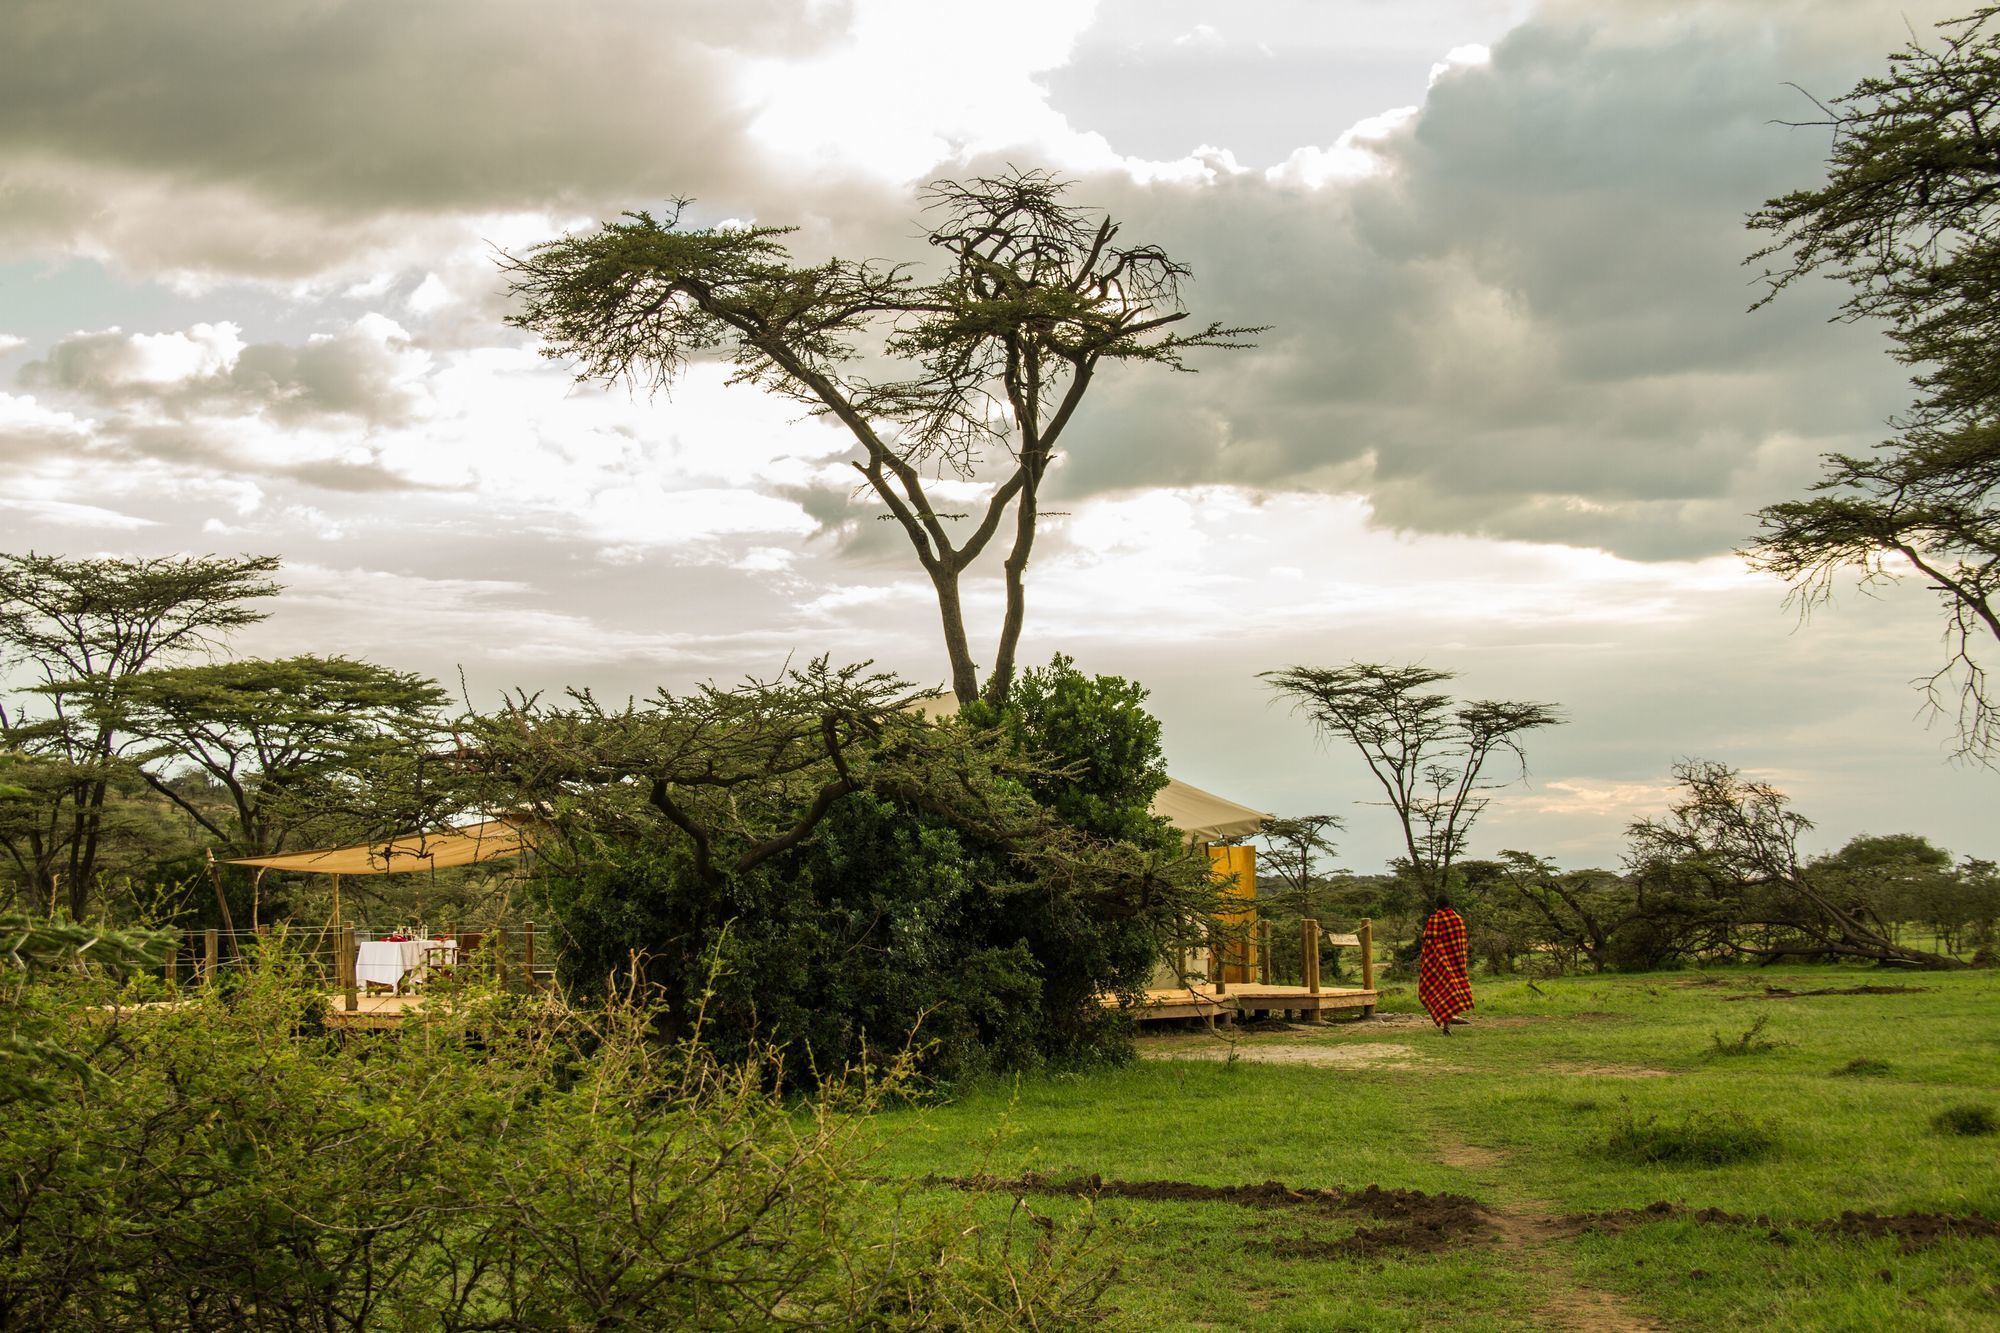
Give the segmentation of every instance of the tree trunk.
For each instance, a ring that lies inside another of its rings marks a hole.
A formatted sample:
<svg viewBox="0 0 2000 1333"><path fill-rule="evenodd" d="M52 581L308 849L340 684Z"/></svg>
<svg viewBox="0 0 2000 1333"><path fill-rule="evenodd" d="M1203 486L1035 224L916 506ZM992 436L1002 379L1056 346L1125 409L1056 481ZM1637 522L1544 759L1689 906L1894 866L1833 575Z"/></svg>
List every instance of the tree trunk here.
<svg viewBox="0 0 2000 1333"><path fill-rule="evenodd" d="M972 658L965 628L957 571L934 566L930 571L940 613L953 690L961 707L980 696L977 668Z"/></svg>

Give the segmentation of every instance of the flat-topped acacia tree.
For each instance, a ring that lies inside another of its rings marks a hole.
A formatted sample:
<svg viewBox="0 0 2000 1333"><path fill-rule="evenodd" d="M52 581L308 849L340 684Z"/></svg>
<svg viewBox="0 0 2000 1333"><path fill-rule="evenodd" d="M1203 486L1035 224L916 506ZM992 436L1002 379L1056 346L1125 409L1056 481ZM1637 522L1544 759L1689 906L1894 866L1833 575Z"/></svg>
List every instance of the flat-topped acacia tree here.
<svg viewBox="0 0 2000 1333"><path fill-rule="evenodd" d="M1190 326L1179 288L1190 271L1155 246L1122 244L1117 222L1066 202L1067 183L1046 172L1011 170L998 176L935 182L925 193L928 241L947 257L941 273L927 281L909 265L846 259L799 265L781 241L794 227L683 227L684 200L661 217L633 211L585 236L564 236L502 260L520 306L509 322L543 336L545 355L575 365L578 380L668 389L692 357L723 355L737 367L735 380L790 398L840 422L861 449L853 465L906 535L936 592L954 691L960 699L1004 703L1014 679L1042 483L1094 378L1110 363L1142 362L1184 371L1183 354L1191 349L1241 347L1258 328ZM983 689L966 624L961 579L1004 531L1004 611ZM934 506L926 483L948 476L992 486L970 514L951 514Z"/></svg>

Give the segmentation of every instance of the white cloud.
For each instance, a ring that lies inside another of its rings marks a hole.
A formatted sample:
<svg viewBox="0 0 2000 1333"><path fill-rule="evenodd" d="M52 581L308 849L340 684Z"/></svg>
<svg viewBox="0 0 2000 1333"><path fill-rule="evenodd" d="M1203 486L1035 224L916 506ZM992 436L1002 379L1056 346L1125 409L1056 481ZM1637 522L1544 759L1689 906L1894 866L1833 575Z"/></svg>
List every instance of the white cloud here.
<svg viewBox="0 0 2000 1333"><path fill-rule="evenodd" d="M1439 80L1457 71L1491 64L1492 53L1490 48L1483 44L1474 43L1456 46L1450 49L1441 61L1434 63L1430 68L1428 84L1434 87Z"/></svg>
<svg viewBox="0 0 2000 1333"><path fill-rule="evenodd" d="M1420 108L1410 106L1391 109L1361 121L1342 133L1330 147L1301 146L1284 162L1267 170L1265 177L1275 184L1321 189L1333 183L1359 180L1381 172L1386 166L1383 143L1415 120Z"/></svg>
<svg viewBox="0 0 2000 1333"><path fill-rule="evenodd" d="M0 497L0 509L4 509L66 529L102 529L128 531L159 526L158 521L98 506L53 499L41 499Z"/></svg>

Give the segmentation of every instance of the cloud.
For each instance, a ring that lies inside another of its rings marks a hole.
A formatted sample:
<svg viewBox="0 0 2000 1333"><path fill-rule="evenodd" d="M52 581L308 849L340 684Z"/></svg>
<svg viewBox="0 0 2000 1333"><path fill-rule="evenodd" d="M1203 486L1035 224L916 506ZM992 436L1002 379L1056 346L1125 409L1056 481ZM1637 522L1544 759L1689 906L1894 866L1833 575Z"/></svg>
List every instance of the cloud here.
<svg viewBox="0 0 2000 1333"><path fill-rule="evenodd" d="M255 196L328 214L474 209L535 199L551 202L645 189L663 161L696 161L710 177L729 177L729 150L751 110L720 57L739 50L790 52L838 30L845 7L827 4L807 13L776 0L698 0L665 10L639 0L615 0L562 16L524 0L445 0L419 5L373 0L306 6L251 6L224 0L187 0L167 6L136 0L77 6L58 0L26 0L13 6L6 55L0 58L0 150L185 181L229 180Z"/></svg>
<svg viewBox="0 0 2000 1333"><path fill-rule="evenodd" d="M1909 393L1876 328L1825 324L1835 295L1810 288L1752 316L1744 214L1766 198L1821 174L1825 139L1773 123L1802 104L1786 80L1835 91L1879 67L1900 33L1864 5L1835 5L1776 24L1762 7L1575 6L1529 20L1493 43L1485 61L1462 51L1413 112L1382 117L1264 171L1221 172L1199 183L1094 175L1078 188L1195 269L1189 300L1200 318L1273 326L1255 351L1194 357L1201 375L1174 379L1135 369L1103 376L1071 433L1072 458L1052 484L1068 499L1143 485L1229 484L1365 494L1377 521L1398 529L1568 543L1652 560L1726 553L1755 527L1749 513L1808 485L1821 452L1867 450Z"/></svg>
<svg viewBox="0 0 2000 1333"><path fill-rule="evenodd" d="M245 343L235 323L198 323L183 331L129 334L117 328L63 338L21 372L24 385L70 392L98 405L147 406L167 417L184 420L198 414L225 411L292 423L327 417L348 417L378 426L409 421L418 402L413 386L428 371L429 359L394 320L367 314L338 332L311 335L303 344Z"/></svg>

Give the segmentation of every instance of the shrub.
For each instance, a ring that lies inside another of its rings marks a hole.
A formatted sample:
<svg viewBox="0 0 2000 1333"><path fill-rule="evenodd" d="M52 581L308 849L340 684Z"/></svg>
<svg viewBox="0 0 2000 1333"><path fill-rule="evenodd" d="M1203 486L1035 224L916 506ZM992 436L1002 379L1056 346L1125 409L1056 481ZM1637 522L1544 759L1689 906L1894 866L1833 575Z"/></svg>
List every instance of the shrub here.
<svg viewBox="0 0 2000 1333"><path fill-rule="evenodd" d="M1144 689L1116 677L1087 677L1061 656L1048 669L1026 671L1005 711L975 701L960 721L902 738L870 762L921 768L923 777L841 795L801 843L720 881L700 874L679 830L612 828L567 842L542 883L560 935L563 980L583 993L601 993L638 961L645 979L663 991L667 1021L679 1032L701 1013L711 1046L727 1060L769 1044L782 1048L794 1082L913 1047L926 1077L951 1083L993 1072L1115 1061L1129 1054L1129 1022L1101 997L1144 987L1165 936L1200 918L1213 896L1204 861L1182 855L1178 836L1145 809L1164 779L1157 722L1143 711Z"/></svg>
<svg viewBox="0 0 2000 1333"><path fill-rule="evenodd" d="M1884 1061L1867 1057L1855 1057L1844 1065L1831 1071L1831 1076L1840 1077L1864 1077L1883 1076L1891 1073L1891 1067Z"/></svg>
<svg viewBox="0 0 2000 1333"><path fill-rule="evenodd" d="M184 1004L109 1018L89 1007L105 990L63 978L42 989L68 1008L72 1022L55 1030L70 1062L55 1066L32 1113L15 1100L0 1120L0 1327L124 1330L810 1327L1001 1328L1090 1324L1099 1317L1108 1268L1089 1222L1035 1228L987 1222L962 1201L923 1211L875 1179L853 1127L883 1089L840 1084L801 1104L774 1095L767 1051L742 1064L723 1063L697 1041L659 1042L652 1010L630 999L578 1010L553 997L521 999L469 986L397 1032L313 1035L297 1019L314 997L294 958L272 946L236 987L192 990Z"/></svg>
<svg viewBox="0 0 2000 1333"><path fill-rule="evenodd" d="M1725 1040L1719 1032L1711 1033L1712 1055L1726 1057L1744 1056L1765 1053L1776 1049L1785 1044L1762 1037L1769 1020L1767 1016L1758 1016L1745 1031L1733 1038Z"/></svg>
<svg viewBox="0 0 2000 1333"><path fill-rule="evenodd" d="M1934 1131L1944 1135L1967 1136L1986 1136L2000 1131L2000 1119L1991 1107L1977 1104L1963 1104L1944 1109L1933 1116L1930 1123Z"/></svg>
<svg viewBox="0 0 2000 1333"><path fill-rule="evenodd" d="M1637 1164L1681 1164L1718 1165L1760 1157L1776 1147L1773 1133L1737 1112L1691 1112L1678 1122L1663 1121L1657 1116L1636 1116L1628 1110L1620 1115L1606 1141L1606 1150L1613 1158Z"/></svg>

